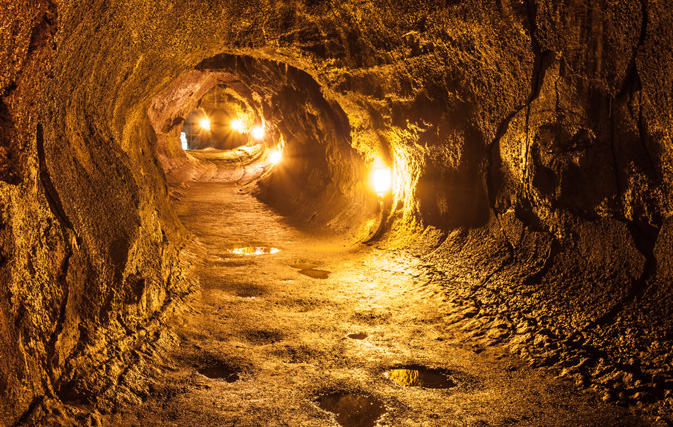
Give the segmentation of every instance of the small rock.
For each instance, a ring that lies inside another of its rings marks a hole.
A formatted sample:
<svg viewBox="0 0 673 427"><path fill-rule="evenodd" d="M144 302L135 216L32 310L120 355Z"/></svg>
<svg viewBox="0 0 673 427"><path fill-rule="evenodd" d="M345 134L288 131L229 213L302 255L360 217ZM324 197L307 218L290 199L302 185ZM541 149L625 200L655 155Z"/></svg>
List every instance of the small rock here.
<svg viewBox="0 0 673 427"><path fill-rule="evenodd" d="M605 402L614 402L616 399L616 394L612 391L604 391L601 395L601 400Z"/></svg>
<svg viewBox="0 0 673 427"><path fill-rule="evenodd" d="M513 355L521 353L524 347L524 346L518 343L514 343L516 344L512 344L509 349L510 354L514 354Z"/></svg>
<svg viewBox="0 0 673 427"><path fill-rule="evenodd" d="M561 378L570 376L575 374L578 373L577 369L573 367L569 368L563 368L561 372L557 377L557 378Z"/></svg>
<svg viewBox="0 0 673 427"><path fill-rule="evenodd" d="M482 326L482 322L480 320L476 319L472 319L464 324L461 328L461 330L466 331L472 331L478 329Z"/></svg>
<svg viewBox="0 0 673 427"><path fill-rule="evenodd" d="M638 386L634 383L636 383L635 376L631 373L625 372L621 377L622 382L628 387L633 387Z"/></svg>
<svg viewBox="0 0 673 427"><path fill-rule="evenodd" d="M479 311L477 307L473 306L469 306L463 310L462 313L463 317L470 318L468 317L473 317L479 313Z"/></svg>
<svg viewBox="0 0 673 427"><path fill-rule="evenodd" d="M463 313L454 313L444 318L445 323L450 325L458 322L464 319L465 317L461 314Z"/></svg>
<svg viewBox="0 0 673 427"><path fill-rule="evenodd" d="M496 317L491 326L494 328L505 329L510 329L512 325L508 320L500 316L499 316L497 317Z"/></svg>
<svg viewBox="0 0 673 427"><path fill-rule="evenodd" d="M587 383L587 378L582 375L583 374L578 373L572 376L574 380L575 385L579 387L585 387Z"/></svg>
<svg viewBox="0 0 673 427"><path fill-rule="evenodd" d="M86 423L87 427L98 427L102 426L102 422L100 414L96 411L94 411L94 412L88 415L86 421Z"/></svg>
<svg viewBox="0 0 673 427"><path fill-rule="evenodd" d="M633 400L640 404L648 402L652 400L652 395L649 393L643 391L639 391L635 393L631 396Z"/></svg>
<svg viewBox="0 0 673 427"><path fill-rule="evenodd" d="M526 334L521 334L517 335L512 339L512 343L519 343L521 344L530 342L534 336L530 333L524 333Z"/></svg>
<svg viewBox="0 0 673 427"><path fill-rule="evenodd" d="M549 345L549 338L547 335L541 334L536 334L534 338L533 343L536 347L543 348Z"/></svg>
<svg viewBox="0 0 673 427"><path fill-rule="evenodd" d="M509 335L509 331L500 329L491 329L487 332L486 337L490 340L495 342L499 342L507 336Z"/></svg>
<svg viewBox="0 0 673 427"><path fill-rule="evenodd" d="M604 375L597 379L597 382L602 385L609 386L617 382L622 378L623 372L624 371L615 370L611 372L610 372L605 375Z"/></svg>

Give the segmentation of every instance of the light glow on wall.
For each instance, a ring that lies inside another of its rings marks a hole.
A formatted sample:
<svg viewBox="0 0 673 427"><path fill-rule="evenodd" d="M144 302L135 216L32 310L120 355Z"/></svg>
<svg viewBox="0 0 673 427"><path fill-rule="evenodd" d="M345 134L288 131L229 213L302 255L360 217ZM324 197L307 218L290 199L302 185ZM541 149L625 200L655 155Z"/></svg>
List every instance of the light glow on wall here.
<svg viewBox="0 0 673 427"><path fill-rule="evenodd" d="M268 158L270 162L274 164L278 164L282 159L282 152L277 149L273 148L269 153Z"/></svg>
<svg viewBox="0 0 673 427"><path fill-rule="evenodd" d="M371 179L373 187L376 193L381 196L388 192L392 190L392 175L390 167L386 166L382 160L378 159L374 162L374 166L371 173Z"/></svg>
<svg viewBox="0 0 673 427"><path fill-rule="evenodd" d="M187 137L185 132L181 132L180 136L181 146L183 150L188 150L189 148Z"/></svg>
<svg viewBox="0 0 673 427"><path fill-rule="evenodd" d="M239 133L243 133L244 131L244 124L242 120L240 119L235 119L231 121L230 125L232 129L233 130Z"/></svg>
<svg viewBox="0 0 673 427"><path fill-rule="evenodd" d="M265 132L263 127L261 126L257 126L252 129L251 133L254 139L255 139L259 140L264 138Z"/></svg>

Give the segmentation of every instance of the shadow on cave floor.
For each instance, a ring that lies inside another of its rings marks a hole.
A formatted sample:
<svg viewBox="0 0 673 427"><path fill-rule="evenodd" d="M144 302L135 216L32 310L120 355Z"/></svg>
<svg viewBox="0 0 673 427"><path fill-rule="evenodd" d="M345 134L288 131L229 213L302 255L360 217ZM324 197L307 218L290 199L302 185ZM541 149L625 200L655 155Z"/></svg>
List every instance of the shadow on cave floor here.
<svg viewBox="0 0 673 427"><path fill-rule="evenodd" d="M145 402L104 418L104 424L128 426L338 426L336 419L348 426L645 426L623 409L599 402L594 394L575 391L571 384L510 358L503 347L473 347L466 333L446 323L441 288L423 279L421 262L400 252L386 252L347 241L304 234L251 195L238 192L236 186L200 182L182 190L176 208L185 226L197 236L201 253L193 258L202 289L172 327L180 342L163 364L157 364ZM447 388L415 387L415 371L446 376ZM392 373L402 368L414 368L403 382L393 380ZM267 248L255 256L256 249L234 251L238 248Z"/></svg>

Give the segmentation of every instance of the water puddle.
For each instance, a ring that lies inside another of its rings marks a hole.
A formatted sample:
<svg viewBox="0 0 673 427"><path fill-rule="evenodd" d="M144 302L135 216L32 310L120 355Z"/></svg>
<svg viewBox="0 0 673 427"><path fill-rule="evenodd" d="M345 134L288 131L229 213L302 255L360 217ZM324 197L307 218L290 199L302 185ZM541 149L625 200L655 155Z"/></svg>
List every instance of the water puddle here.
<svg viewBox="0 0 673 427"><path fill-rule="evenodd" d="M237 369L227 365L223 364L216 365L204 367L198 369L198 373L212 379L220 379L230 383L237 381L239 377Z"/></svg>
<svg viewBox="0 0 673 427"><path fill-rule="evenodd" d="M291 267L299 270L299 273L316 279L326 279L329 277L330 271L316 269L317 265L312 263L304 262L298 262L290 265Z"/></svg>
<svg viewBox="0 0 673 427"><path fill-rule="evenodd" d="M266 289L263 287L250 284L252 285L244 285L235 290L235 295L242 298L254 298L262 296L266 293Z"/></svg>
<svg viewBox="0 0 673 427"><path fill-rule="evenodd" d="M298 273L317 279L327 279L329 276L330 272L325 270L309 269L303 269L298 271L300 272Z"/></svg>
<svg viewBox="0 0 673 427"><path fill-rule="evenodd" d="M446 371L438 369L433 369L420 366L411 366L402 368L392 369L386 372L386 376L399 384L406 386L414 386L435 389L448 389L458 386L453 379Z"/></svg>
<svg viewBox="0 0 673 427"><path fill-rule="evenodd" d="M380 416L385 412L385 408L382 402L372 397L362 395L342 393L333 393L318 398L317 403L320 408L326 411L334 413L336 421L343 427L373 427Z"/></svg>
<svg viewBox="0 0 673 427"><path fill-rule="evenodd" d="M304 270L309 269L313 269L318 266L317 265L309 263L303 262L298 262L300 263L291 264L290 267L297 269Z"/></svg>
<svg viewBox="0 0 673 427"><path fill-rule="evenodd" d="M345 336L348 338L358 340L362 340L367 338L369 336L365 333L363 332L360 332L356 333L350 333Z"/></svg>
<svg viewBox="0 0 673 427"><path fill-rule="evenodd" d="M238 255L259 255L274 254L280 252L280 249L276 248L268 247L244 247L240 248L229 249L228 252Z"/></svg>

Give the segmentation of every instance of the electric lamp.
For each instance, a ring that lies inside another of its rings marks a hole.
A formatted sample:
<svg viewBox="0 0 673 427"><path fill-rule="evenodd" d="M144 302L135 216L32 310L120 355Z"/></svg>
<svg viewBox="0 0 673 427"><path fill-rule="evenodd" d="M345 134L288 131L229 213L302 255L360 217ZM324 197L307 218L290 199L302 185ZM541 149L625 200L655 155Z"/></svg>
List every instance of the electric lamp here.
<svg viewBox="0 0 673 427"><path fill-rule="evenodd" d="M239 133L243 133L244 127L243 121L239 119L235 119L231 121L230 125L233 130Z"/></svg>
<svg viewBox="0 0 673 427"><path fill-rule="evenodd" d="M376 193L381 196L390 191L392 187L392 176L390 168L385 165L380 159L377 159L372 170L371 175L372 184Z"/></svg>
<svg viewBox="0 0 673 427"><path fill-rule="evenodd" d="M263 138L264 138L265 132L263 127L261 126L257 126L252 129L252 134L253 138L259 140Z"/></svg>
<svg viewBox="0 0 673 427"><path fill-rule="evenodd" d="M200 127L205 130L210 130L211 128L211 122L209 118L207 117L205 117L201 119L200 118L199 123Z"/></svg>
<svg viewBox="0 0 673 427"><path fill-rule="evenodd" d="M269 153L268 157L269 161L273 164L278 164L282 159L282 154L279 150L274 148Z"/></svg>

